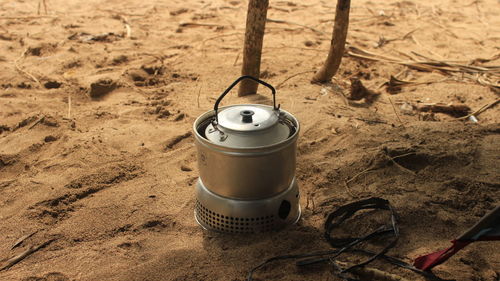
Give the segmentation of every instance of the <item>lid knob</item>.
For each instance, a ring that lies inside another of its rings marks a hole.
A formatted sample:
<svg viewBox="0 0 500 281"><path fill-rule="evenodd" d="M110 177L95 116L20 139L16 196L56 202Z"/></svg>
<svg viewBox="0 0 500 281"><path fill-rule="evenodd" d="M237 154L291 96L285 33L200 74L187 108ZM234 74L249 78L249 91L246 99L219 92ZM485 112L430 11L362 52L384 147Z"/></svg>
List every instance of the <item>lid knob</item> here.
<svg viewBox="0 0 500 281"><path fill-rule="evenodd" d="M243 110L239 112L242 117L242 122L245 123L251 123L253 122L252 117L252 115L256 114L251 110Z"/></svg>

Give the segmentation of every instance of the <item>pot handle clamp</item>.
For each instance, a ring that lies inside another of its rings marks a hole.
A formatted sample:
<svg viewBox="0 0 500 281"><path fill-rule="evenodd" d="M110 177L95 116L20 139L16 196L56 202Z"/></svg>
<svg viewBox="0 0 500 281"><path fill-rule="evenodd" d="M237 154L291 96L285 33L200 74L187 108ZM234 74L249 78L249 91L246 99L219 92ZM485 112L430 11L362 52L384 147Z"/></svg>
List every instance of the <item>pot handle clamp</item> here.
<svg viewBox="0 0 500 281"><path fill-rule="evenodd" d="M276 106L276 91L274 87L267 83L263 81L252 76L246 75L240 77L233 82L219 97L216 101L214 105L215 117L215 121L218 125L218 111L219 105L223 98L227 95L229 91L241 81L245 79L249 79L259 83L265 86L271 90L273 98L273 109L275 110L279 110L280 106L281 105Z"/></svg>

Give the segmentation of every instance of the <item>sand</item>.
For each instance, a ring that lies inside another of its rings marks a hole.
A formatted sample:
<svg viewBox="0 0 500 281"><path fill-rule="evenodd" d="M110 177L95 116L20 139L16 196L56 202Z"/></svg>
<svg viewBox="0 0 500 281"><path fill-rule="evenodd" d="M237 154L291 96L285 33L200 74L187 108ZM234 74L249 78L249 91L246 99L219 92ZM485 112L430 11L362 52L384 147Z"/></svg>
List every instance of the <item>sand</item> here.
<svg viewBox="0 0 500 281"><path fill-rule="evenodd" d="M205 232L193 221L194 185L198 176L194 140L190 131L195 118L212 107L216 98L240 73L247 1L130 1L36 1L14 0L0 3L0 207L0 263L48 240L56 240L0 274L0 280L244 280L248 270L267 258L280 254L305 252L330 248L321 235L325 216L345 203L373 196L389 199L400 216L401 240L389 254L410 262L417 256L449 246L449 241L475 223L486 211L499 204L500 127L499 106L493 107L477 116L478 122L464 121L442 113L420 113L410 109L419 103L464 104L475 110L500 98L495 90L472 81L436 72L418 71L399 64L372 61L345 56L332 85L310 84L312 73L322 65L329 48L336 1L270 1L269 18L291 23L267 22L262 63L262 79L278 87L277 99L282 108L296 115L303 128L298 143L297 177L300 185L303 216L299 223L282 231L248 236L234 236ZM478 58L489 59L500 52L500 4L497 0L473 1L360 1L353 1L348 39L349 44L378 54L406 59L410 56L467 63ZM471 245L434 271L441 278L461 280L500 280L499 243L483 242ZM255 273L256 280L336 280L328 266L299 270L292 262L277 262ZM381 95L372 103L348 101L351 78L359 78L365 86ZM269 92L261 88L259 94L238 99L235 91L222 103L271 103ZM430 84L408 85L393 95L383 85L391 75L407 81L438 81ZM423 280L416 274L379 262L371 266L413 280ZM377 226L376 220L364 220L342 230L348 233ZM33 232L18 248L10 249L18 239ZM499 60L487 62L476 61L476 65L499 65ZM405 154L395 164L387 158ZM340 260L353 260L348 255Z"/></svg>

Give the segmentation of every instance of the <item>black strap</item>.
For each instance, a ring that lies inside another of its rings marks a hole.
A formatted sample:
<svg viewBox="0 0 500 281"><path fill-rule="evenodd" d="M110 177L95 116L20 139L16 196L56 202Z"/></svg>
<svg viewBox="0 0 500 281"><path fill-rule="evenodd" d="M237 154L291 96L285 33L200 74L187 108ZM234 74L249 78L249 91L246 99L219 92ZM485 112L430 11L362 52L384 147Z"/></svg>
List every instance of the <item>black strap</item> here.
<svg viewBox="0 0 500 281"><path fill-rule="evenodd" d="M325 223L325 237L332 247L337 248L341 248L340 251L343 252L364 241L380 236L389 235L393 237L384 248L364 261L348 268L342 270L342 273L347 272L355 268L363 266L373 261L388 251L395 246L399 238L399 229L397 225L396 214L388 200L376 197L371 198L355 202L345 205L341 207L329 215ZM389 210L391 214L391 221L389 225L382 226L371 233L360 238L332 238L332 231L343 223L357 212L363 210L367 210L369 209L376 209Z"/></svg>
<svg viewBox="0 0 500 281"><path fill-rule="evenodd" d="M273 257L263 262L250 270L247 276L247 281L253 281L252 276L254 272L268 263L279 260L294 259L301 259L296 262L296 266L307 266L313 264L325 262L331 262L336 270L335 271L337 276L345 280L352 281L358 280L351 278L346 274L356 268L364 266L379 258L383 259L394 265L411 270L433 280L439 280L439 278L429 272L424 272L401 260L386 255L387 252L396 245L399 237L399 229L397 224L396 213L390 204L388 200L376 197L367 199L358 201L342 206L329 215L324 226L325 232L324 234L325 238L334 249L326 251L321 251L309 253L293 255L285 255ZM391 211L391 220L388 225L384 225L369 234L356 238L336 238L332 237L333 230L338 227L357 212L361 210L367 210L370 209L378 209ZM363 249L357 249L353 247L364 241L372 239L381 236L392 236L387 245L381 250L377 252L368 251ZM334 261L340 254L348 252L362 254L368 256L367 260L344 269Z"/></svg>

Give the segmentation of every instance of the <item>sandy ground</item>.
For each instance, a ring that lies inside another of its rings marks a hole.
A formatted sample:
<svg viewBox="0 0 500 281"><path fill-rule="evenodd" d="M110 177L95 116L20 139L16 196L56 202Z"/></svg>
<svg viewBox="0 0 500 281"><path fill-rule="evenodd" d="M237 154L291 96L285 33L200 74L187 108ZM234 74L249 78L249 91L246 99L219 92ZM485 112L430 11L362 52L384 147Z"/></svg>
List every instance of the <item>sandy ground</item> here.
<svg viewBox="0 0 500 281"><path fill-rule="evenodd" d="M193 137L187 135L195 118L212 107L215 99L240 73L247 1L158 1L46 0L46 9L36 1L14 0L0 3L0 258L1 264L29 248L55 238L53 242L7 270L0 271L1 280L244 280L248 270L268 257L280 254L305 252L330 248L321 235L325 216L341 204L376 195L390 200L400 215L401 240L390 254L410 262L417 256L444 247L500 201L500 130L498 105L477 116L478 122L461 121L442 113L431 114L408 111L407 105L422 103L464 104L475 110L499 98L498 92L474 81L435 72L418 71L399 64L345 57L332 86L310 84L312 73L320 67L328 51L336 1L270 1L269 18L291 23L268 22L265 38L261 78L278 87L277 98L282 107L299 118L303 128L299 141L297 175L302 193L303 216L299 223L283 231L239 237L205 232L193 220L194 184L198 175ZM471 1L359 1L353 1L348 41L351 45L379 54L403 59L424 57L480 65L498 65L499 60L481 61L500 53L500 4L497 0ZM434 271L441 278L461 280L500 280L500 254L498 242L474 243ZM292 263L278 262L255 273L258 280L337 280L326 266L302 271ZM351 78L360 78L366 87L381 94L373 104L347 101ZM436 83L407 85L393 95L382 85L392 75L407 81ZM234 92L224 103L270 103L269 93L239 99ZM423 279L413 273L378 262L373 266L415 281ZM368 220L343 230L369 229L376 221ZM33 232L20 246L10 249L17 239ZM397 165L386 158L406 154L396 159Z"/></svg>

